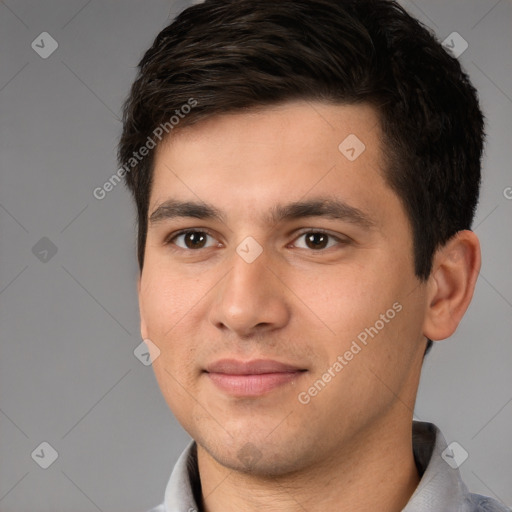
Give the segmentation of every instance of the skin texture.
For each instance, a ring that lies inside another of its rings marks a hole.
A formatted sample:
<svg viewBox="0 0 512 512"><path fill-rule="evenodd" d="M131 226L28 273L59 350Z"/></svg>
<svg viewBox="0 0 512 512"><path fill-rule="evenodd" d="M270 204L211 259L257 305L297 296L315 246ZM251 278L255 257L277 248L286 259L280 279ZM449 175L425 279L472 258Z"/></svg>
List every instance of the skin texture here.
<svg viewBox="0 0 512 512"><path fill-rule="evenodd" d="M462 231L436 253L431 277L422 283L414 274L411 227L400 200L384 181L384 153L377 114L371 106L294 102L256 111L218 116L179 131L157 149L149 215L169 199L210 203L224 214L223 220L160 216L149 223L144 266L139 282L141 333L161 350L153 365L163 396L181 424L197 442L204 509L210 512L240 510L366 510L398 511L404 507L419 481L411 449L411 421L427 337L440 341L452 334L470 302L480 264L479 242L472 232ZM258 396L233 396L219 389L204 371L207 365L226 357L239 360L270 359L305 369L287 383ZM367 223L318 216L273 222L267 219L270 209L293 201L335 198L364 213ZM345 354L361 332L378 324L378 330L338 372L332 364ZM352 162L337 147L351 133L365 144L365 150ZM235 249L250 235L264 250L252 263L246 262ZM202 248L187 248L185 236L174 237L179 230L194 228L208 235ZM305 404L297 399L331 368L331 379ZM306 233L328 232L326 248L308 244ZM395 315L386 314L395 305Z"/></svg>

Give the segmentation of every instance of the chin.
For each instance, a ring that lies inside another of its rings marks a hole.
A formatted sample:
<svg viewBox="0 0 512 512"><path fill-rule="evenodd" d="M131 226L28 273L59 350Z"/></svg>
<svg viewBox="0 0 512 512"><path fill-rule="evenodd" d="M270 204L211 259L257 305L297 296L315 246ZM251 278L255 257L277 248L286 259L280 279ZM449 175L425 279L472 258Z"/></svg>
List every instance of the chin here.
<svg viewBox="0 0 512 512"><path fill-rule="evenodd" d="M301 448L295 437L279 445L271 444L266 439L251 440L249 435L245 440L231 441L230 443L216 442L209 446L199 442L212 458L219 464L233 471L259 477L263 479L275 478L292 474L305 466L309 458L306 453L300 453Z"/></svg>

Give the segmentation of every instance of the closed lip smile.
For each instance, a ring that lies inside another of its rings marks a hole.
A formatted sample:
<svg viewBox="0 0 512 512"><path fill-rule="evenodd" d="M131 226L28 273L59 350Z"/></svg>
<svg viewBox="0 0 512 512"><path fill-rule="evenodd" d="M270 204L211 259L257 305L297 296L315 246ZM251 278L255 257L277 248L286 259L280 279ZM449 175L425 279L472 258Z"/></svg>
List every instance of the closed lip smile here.
<svg viewBox="0 0 512 512"><path fill-rule="evenodd" d="M221 390L231 395L240 397L247 396L258 396L264 394L295 380L308 370L296 366L267 359L259 359L247 361L242 361L234 359L222 359L206 366L204 371L208 378Z"/></svg>

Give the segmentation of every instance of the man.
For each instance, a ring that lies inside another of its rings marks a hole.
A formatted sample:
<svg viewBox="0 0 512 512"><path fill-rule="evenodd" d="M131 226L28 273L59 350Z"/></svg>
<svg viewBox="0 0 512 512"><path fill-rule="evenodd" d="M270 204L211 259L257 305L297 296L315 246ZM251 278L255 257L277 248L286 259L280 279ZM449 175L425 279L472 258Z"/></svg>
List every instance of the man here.
<svg viewBox="0 0 512 512"><path fill-rule="evenodd" d="M396 3L385 0L208 0L186 10L158 36L144 56L125 108L119 160L137 205L141 333L152 351L154 370L165 400L193 440L176 464L158 512L267 510L276 511L504 511L506 507L491 499L469 493L457 471L444 460L453 456L436 426L411 419L423 360L432 342L452 335L471 301L480 266L479 241L470 228L478 197L484 122L475 91L456 59L447 54L431 34Z"/></svg>

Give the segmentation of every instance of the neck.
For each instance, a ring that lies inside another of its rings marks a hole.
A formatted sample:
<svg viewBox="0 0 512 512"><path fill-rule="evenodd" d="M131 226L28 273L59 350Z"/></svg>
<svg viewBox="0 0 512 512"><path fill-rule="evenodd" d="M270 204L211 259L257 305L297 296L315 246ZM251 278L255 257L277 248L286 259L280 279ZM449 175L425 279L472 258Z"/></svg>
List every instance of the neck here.
<svg viewBox="0 0 512 512"><path fill-rule="evenodd" d="M241 510L252 512L264 510L284 512L302 510L310 512L325 512L337 510L364 511L375 509L385 512L399 512L404 508L419 482L419 478L413 456L411 417L397 424L396 420L373 428L371 432L359 433L357 441L345 443L349 446L334 450L329 458L290 474L267 478L239 472L225 467L216 462L202 447L198 446L198 462L203 494L203 507L205 512L233 512Z"/></svg>

